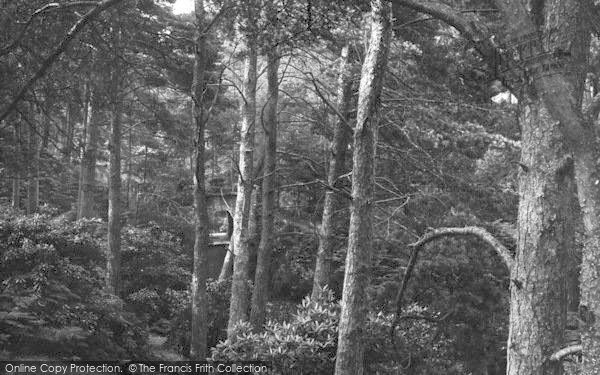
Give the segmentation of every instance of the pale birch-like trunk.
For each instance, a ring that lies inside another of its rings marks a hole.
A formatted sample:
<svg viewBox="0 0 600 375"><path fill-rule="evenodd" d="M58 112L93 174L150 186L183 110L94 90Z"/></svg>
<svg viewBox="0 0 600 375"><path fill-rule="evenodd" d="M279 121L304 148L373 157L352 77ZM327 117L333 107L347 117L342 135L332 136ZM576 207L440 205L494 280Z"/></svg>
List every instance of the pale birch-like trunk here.
<svg viewBox="0 0 600 375"><path fill-rule="evenodd" d="M388 56L391 33L391 6L386 0L371 0L371 33L368 51L362 68L356 126L354 134L352 201L348 246L346 262L335 369L335 375L362 375L364 371L364 345L367 304L366 292L370 277L372 257L372 208L374 192L375 151L376 147L379 103Z"/></svg>
<svg viewBox="0 0 600 375"><path fill-rule="evenodd" d="M194 175L194 195L195 233L193 271L191 288L192 300L190 358L196 360L204 360L207 354L208 308L206 285L208 270L207 258L208 244L208 231L209 223L206 202L205 179L205 147L206 115L203 102L204 92L206 88L205 73L207 62L207 53L206 36L203 29L205 25L205 12L203 0L195 0L195 51L194 74L192 87L193 113L195 125Z"/></svg>
<svg viewBox="0 0 600 375"><path fill-rule="evenodd" d="M277 115L277 109L279 93L279 82L278 71L280 58L276 51L270 51L267 55L268 104L265 111L264 128L266 139L265 143L264 162L262 181L262 209L260 242L258 248L254 287L252 298L250 321L255 329L261 329L265 321L265 310L269 292L269 275L274 234L274 215L276 192L276 185L277 131L278 124Z"/></svg>
<svg viewBox="0 0 600 375"><path fill-rule="evenodd" d="M233 263L232 290L228 326L228 338L232 335L236 324L248 319L249 292L248 288L249 266L248 222L253 184L252 177L254 138L256 110L257 54L255 38L251 36L246 36L246 50L242 105L241 137L240 141L238 189L237 193L233 235L231 241L233 245Z"/></svg>
<svg viewBox="0 0 600 375"><path fill-rule="evenodd" d="M111 122L110 120L111 131L109 145L109 180L108 203L108 226L107 237L108 243L107 266L107 282L108 292L115 295L119 295L121 287L121 224L121 189L122 183L121 178L122 106L121 80L123 79L121 67L121 62L116 58L113 63L113 67L110 98L111 110ZM117 25L115 40L115 53L118 54L122 51L121 44L121 31Z"/></svg>
<svg viewBox="0 0 600 375"><path fill-rule="evenodd" d="M350 54L350 45L346 44L341 51L338 82L337 109L342 118L337 118L334 129L333 138L330 145L330 156L327 180L330 186L335 187L339 177L343 172L349 140L352 132L348 125L349 113L351 107L352 91L353 84L352 65ZM334 248L335 222L339 217L336 213L340 206L341 201L338 193L328 189L325 194L321 225L319 229L319 242L312 288L312 299L317 299L323 287L329 284L332 271L332 259Z"/></svg>
<svg viewBox="0 0 600 375"><path fill-rule="evenodd" d="M97 104L93 84L89 81L87 90L89 90L87 94L89 98L87 102L87 108L84 109L86 130L86 135L83 156L81 161L80 182L80 192L78 214L78 219L85 218L89 218L95 216L94 201L94 195L96 180L96 166L98 154L98 146L100 135L100 131L98 122L96 118Z"/></svg>

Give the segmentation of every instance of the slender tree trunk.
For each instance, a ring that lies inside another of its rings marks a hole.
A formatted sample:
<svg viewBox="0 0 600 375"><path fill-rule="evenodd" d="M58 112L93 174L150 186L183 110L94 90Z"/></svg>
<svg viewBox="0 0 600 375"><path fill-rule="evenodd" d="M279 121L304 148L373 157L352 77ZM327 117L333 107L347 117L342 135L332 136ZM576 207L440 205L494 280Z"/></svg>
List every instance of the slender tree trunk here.
<svg viewBox="0 0 600 375"><path fill-rule="evenodd" d="M386 0L371 0L371 34L368 51L362 69L358 105L357 122L354 137L352 203L341 312L335 370L335 375L362 375L364 371L363 357L364 353L364 330L367 310L366 292L369 282L371 268L372 226L372 204L374 196L375 150L377 135L379 100L383 84L383 78L387 63L391 33L391 6Z"/></svg>
<svg viewBox="0 0 600 375"><path fill-rule="evenodd" d="M16 171L15 176L12 180L12 187L11 206L16 209L20 209L20 187L21 189L20 178L21 180L20 172Z"/></svg>
<svg viewBox="0 0 600 375"><path fill-rule="evenodd" d="M78 182L78 192L76 204L76 216L78 220L80 218L80 214L82 202L83 190L84 166L85 153L89 123L90 105L91 93L89 79L85 84L84 91L82 100L83 104L82 111L82 135L78 149L80 160Z"/></svg>
<svg viewBox="0 0 600 375"><path fill-rule="evenodd" d="M248 224L251 201L251 195L253 184L252 177L254 136L255 128L256 104L256 77L257 61L256 42L253 36L247 36L247 56L246 54L243 94L241 134L239 164L240 174L239 178L234 221L234 232L232 238L234 251L232 285L232 290L228 328L228 338L232 335L234 327L238 322L247 320L248 316L249 294L248 286L249 264L249 247Z"/></svg>
<svg viewBox="0 0 600 375"><path fill-rule="evenodd" d="M348 127L348 115L351 106L352 92L352 64L350 56L350 45L346 43L341 52L340 74L338 80L338 95L337 109L344 119L338 118L335 124L334 133L330 148L331 155L329 159L328 182L329 186L336 186L339 177L343 172L351 131ZM312 293L313 300L318 297L323 287L329 284L332 271L331 266L334 244L336 212L340 205L340 197L334 191L326 190L321 225L319 229L319 243L314 275Z"/></svg>
<svg viewBox="0 0 600 375"><path fill-rule="evenodd" d="M206 201L205 180L205 146L206 116L203 101L204 91L206 87L205 74L207 59L206 37L203 29L205 24L204 19L205 13L203 0L195 0L195 15L196 19L194 76L192 87L193 113L196 134L194 158L194 200L195 224L194 263L191 288L192 296L192 325L190 351L190 358L197 360L205 360L207 353L207 326L208 306L206 290L206 282L208 271L207 262L208 240L208 228L209 224Z"/></svg>
<svg viewBox="0 0 600 375"><path fill-rule="evenodd" d="M86 117L85 121L87 126L83 158L81 159L80 197L78 215L78 219L85 218L89 218L95 216L94 207L94 197L96 178L96 168L99 138L100 138L100 131L98 122L96 118L97 105L96 94L94 91L93 85L90 81L88 88L89 101L85 110Z"/></svg>
<svg viewBox="0 0 600 375"><path fill-rule="evenodd" d="M130 126L129 130L128 139L127 163L127 170L126 193L126 206L128 211L131 211L133 206L132 203L132 195L131 191L132 187L131 188L132 174L133 163L132 150L133 141L132 134L132 129Z"/></svg>
<svg viewBox="0 0 600 375"><path fill-rule="evenodd" d="M20 171L23 163L22 156L22 148L21 144L22 140L21 135L21 127L16 122L14 126L15 146L15 155L18 161L14 174L15 175L12 181L12 191L11 204L13 208L18 209L20 208L20 200L21 180L22 176Z"/></svg>
<svg viewBox="0 0 600 375"><path fill-rule="evenodd" d="M64 160L68 163L70 163L73 150L74 125L73 112L74 110L72 100L70 94L67 100L66 113L66 126L63 144L63 152Z"/></svg>
<svg viewBox="0 0 600 375"><path fill-rule="evenodd" d="M32 214L37 212L39 203L39 138L37 132L37 130L30 126L28 136L28 159L29 159L27 171L28 171L27 200L27 214Z"/></svg>
<svg viewBox="0 0 600 375"><path fill-rule="evenodd" d="M231 277L233 271L234 247L233 234L229 239L229 243L218 279L219 283ZM235 211L232 216L235 217Z"/></svg>
<svg viewBox="0 0 600 375"><path fill-rule="evenodd" d="M109 149L109 181L108 204L108 235L107 278L108 292L115 295L119 295L121 286L120 280L121 262L121 185L122 185L121 176L122 113L121 81L123 78L121 67L121 62L116 58L113 67L113 73L111 89L111 131ZM121 33L120 26L117 26L115 38L115 54L119 55L122 50L121 45ZM117 16L117 22L120 22Z"/></svg>
<svg viewBox="0 0 600 375"><path fill-rule="evenodd" d="M280 59L276 51L272 51L267 54L268 64L267 68L268 90L268 101L265 116L264 130L266 137L264 157L264 171L262 181L262 219L260 241L258 249L253 295L252 300L250 320L255 329L261 329L265 319L265 308L269 293L269 274L274 233L274 220L276 176L277 124L277 108L279 92L279 81L278 72Z"/></svg>

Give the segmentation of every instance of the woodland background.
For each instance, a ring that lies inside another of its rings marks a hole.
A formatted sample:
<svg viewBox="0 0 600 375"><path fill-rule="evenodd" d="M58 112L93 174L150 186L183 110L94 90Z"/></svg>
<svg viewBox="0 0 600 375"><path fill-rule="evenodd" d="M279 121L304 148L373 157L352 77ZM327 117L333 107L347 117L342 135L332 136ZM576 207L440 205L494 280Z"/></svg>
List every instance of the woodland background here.
<svg viewBox="0 0 600 375"><path fill-rule="evenodd" d="M0 0L0 359L160 359L269 360L276 373L321 374L393 374L526 374L595 373L597 295L594 232L596 159L580 150L596 150L594 129L581 138L558 129L574 129L583 112L593 126L598 109L597 41L594 2L453 0L445 1L195 1L195 13L175 15L168 0L38 1ZM534 75L523 53L537 54L548 49L558 68L550 74ZM511 4L533 21L509 23ZM514 40L528 41L530 25L543 37L524 48Z"/></svg>

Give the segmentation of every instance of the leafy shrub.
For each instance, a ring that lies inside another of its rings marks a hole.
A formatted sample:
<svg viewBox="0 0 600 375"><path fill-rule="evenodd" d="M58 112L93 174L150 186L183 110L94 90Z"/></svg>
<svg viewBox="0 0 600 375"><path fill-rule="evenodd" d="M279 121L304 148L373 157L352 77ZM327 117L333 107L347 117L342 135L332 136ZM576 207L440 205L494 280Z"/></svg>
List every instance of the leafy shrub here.
<svg viewBox="0 0 600 375"><path fill-rule="evenodd" d="M317 301L312 301L306 296L289 322L268 321L263 332L255 333L248 323L240 323L233 338L220 342L212 351L212 359L226 361L261 360L270 362L275 374L332 374L337 347L338 328L340 308L331 290L326 290ZM426 320L403 321L395 335L395 343L392 343L390 333L393 315L381 313L369 313L366 326L366 346L365 359L366 373L389 374L457 374L463 372L453 372L453 362L447 359L447 352L452 343L447 339L436 334L436 327ZM415 314L424 312L422 308L411 306L407 311Z"/></svg>
<svg viewBox="0 0 600 375"><path fill-rule="evenodd" d="M180 240L170 233L153 224L145 228L125 227L122 232L122 268L123 294L130 308L138 314L145 314L153 322L166 317L171 317L176 311L171 296L172 291L184 291L188 289L191 276L191 256L185 252Z"/></svg>
<svg viewBox="0 0 600 375"><path fill-rule="evenodd" d="M264 332L254 333L249 323L240 323L236 328L236 333L233 338L219 343L212 351L212 359L222 361L261 360L270 362L275 373L282 374L291 372L305 375L331 373L333 369L336 347L339 312L339 305L334 302L333 294L329 291L322 294L322 300L315 302L306 297L301 303L291 321L282 323L271 321L267 322Z"/></svg>
<svg viewBox="0 0 600 375"><path fill-rule="evenodd" d="M95 224L91 221L78 223L77 225L51 222L48 216L38 215L27 217L17 216L13 212L0 208L0 278L2 282L0 292L0 341L6 350L24 355L47 355L53 358L71 358L94 359L135 357L143 358L145 352L146 334L144 327L134 315L123 312L121 301L102 292L104 285L103 270L104 260L98 244L82 227Z"/></svg>

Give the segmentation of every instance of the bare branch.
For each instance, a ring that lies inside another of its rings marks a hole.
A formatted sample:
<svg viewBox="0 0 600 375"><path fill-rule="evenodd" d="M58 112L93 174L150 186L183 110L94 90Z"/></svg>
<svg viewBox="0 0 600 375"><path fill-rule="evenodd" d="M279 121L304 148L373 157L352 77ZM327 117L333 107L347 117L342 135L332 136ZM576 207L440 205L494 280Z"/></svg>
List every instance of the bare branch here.
<svg viewBox="0 0 600 375"><path fill-rule="evenodd" d="M564 357L575 354L581 353L582 349L582 345L573 345L559 350L551 355L550 360L553 361L559 361L563 360Z"/></svg>
<svg viewBox="0 0 600 375"><path fill-rule="evenodd" d="M411 247L418 248L439 238L453 236L474 236L482 240L490 245L495 250L497 254L501 256L509 271L513 269L514 258L510 251L497 239L484 228L471 226L470 227L456 228L442 228L434 230L428 233L415 243L410 245Z"/></svg>
<svg viewBox="0 0 600 375"><path fill-rule="evenodd" d="M452 228L439 228L428 233L415 243L408 245L413 248L412 254L402 280L400 288L396 297L395 304L397 307L395 312L396 316L392 325L390 332L391 339L394 343L394 336L395 328L401 317L403 297L414 268L416 264L420 250L427 244L439 238L457 236L474 236L490 244L494 249L503 259L510 272L512 270L514 261L513 257L509 250L497 239L484 228L471 226L472 227Z"/></svg>
<svg viewBox="0 0 600 375"><path fill-rule="evenodd" d="M25 34L28 28L35 19L40 15L47 12L55 10L75 7L86 6L97 6L99 2L95 1L77 1L69 3L64 4L56 3L51 3L47 4L33 12L27 20L22 27L21 30L13 40L6 46L0 49L0 57L6 54L16 47L21 40Z"/></svg>
<svg viewBox="0 0 600 375"><path fill-rule="evenodd" d="M63 53L76 36L84 29L86 25L96 18L100 13L113 6L123 1L124 0L103 0L94 8L88 12L80 19L73 26L68 32L50 56L47 57L43 62L41 66L36 72L25 84L19 91L8 106L0 115L0 122L2 122L15 108L29 90L53 65Z"/></svg>

